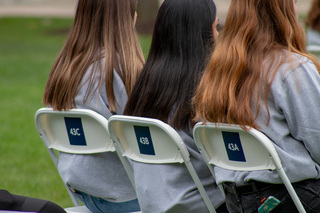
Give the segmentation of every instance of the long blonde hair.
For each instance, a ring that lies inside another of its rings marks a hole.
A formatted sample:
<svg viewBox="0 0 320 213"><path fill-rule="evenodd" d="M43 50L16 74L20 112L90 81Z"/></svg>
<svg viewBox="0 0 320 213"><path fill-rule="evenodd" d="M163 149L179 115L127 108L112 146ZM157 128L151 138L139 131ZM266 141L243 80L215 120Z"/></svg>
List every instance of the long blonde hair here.
<svg viewBox="0 0 320 213"><path fill-rule="evenodd" d="M277 69L272 70L270 65L265 71L262 67L264 60L268 58L271 61L277 61L276 68L289 59L283 57L279 60L279 54L285 50L289 51L289 58L292 52L303 55L311 59L315 64L319 70L320 66L314 58L308 55L305 46L305 37L304 32L299 24L295 13L293 0L232 0L229 10L224 29L219 42L206 69L196 93L193 102L196 109L196 115L195 120L201 118L205 121L224 123L234 123L256 127L254 122L260 107L261 98L267 99L273 79L276 73ZM253 114L252 103L256 107ZM263 93L265 97L261 97Z"/></svg>
<svg viewBox="0 0 320 213"><path fill-rule="evenodd" d="M61 110L67 110L75 107L74 101L78 87L89 66L93 65L93 70L91 77L99 73L101 77L99 88L93 88L94 82L90 81L85 100L88 98L92 90L99 89L104 77L106 85L105 89L107 94L109 105L109 109L114 112L117 108L117 103L113 88L113 70L115 69L121 78L129 95L144 63L143 54L134 27L134 18L138 0L79 0L74 21L64 46L53 65L45 89L43 99L44 105L51 105L54 109ZM105 62L104 67L99 63L94 63L105 57Z"/></svg>

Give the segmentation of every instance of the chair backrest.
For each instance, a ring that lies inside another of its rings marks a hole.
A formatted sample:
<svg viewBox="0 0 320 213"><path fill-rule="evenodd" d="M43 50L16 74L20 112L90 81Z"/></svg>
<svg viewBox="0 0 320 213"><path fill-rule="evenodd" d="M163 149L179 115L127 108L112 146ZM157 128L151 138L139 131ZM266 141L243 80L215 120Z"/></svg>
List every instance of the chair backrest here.
<svg viewBox="0 0 320 213"><path fill-rule="evenodd" d="M120 143L123 150L123 155L135 161L147 163L183 163L185 157L185 161L189 161L189 154L180 136L173 128L159 120L153 119L129 116L117 116L111 116L109 120L110 135L113 140ZM161 143L157 142L161 139Z"/></svg>
<svg viewBox="0 0 320 213"><path fill-rule="evenodd" d="M115 148L113 142L110 138L108 130L108 120L101 115L91 110L85 109L72 109L68 111L57 111L50 108L40 108L35 115L35 124L39 134L51 157L56 167L58 166L58 155L55 150L66 153L81 154L90 154L106 152L115 152ZM119 156L122 163L128 173L130 174L129 179L134 184L133 179L133 175L130 171L131 168L127 159L121 156ZM66 187L75 206L80 206L79 202L74 195L69 189L66 185Z"/></svg>
<svg viewBox="0 0 320 213"><path fill-rule="evenodd" d="M51 108L41 108L36 112L35 119L36 127L42 140L47 148L57 150L63 152L77 154L89 154L113 151L116 151L107 131L108 120L99 114L93 111L84 109L72 109L68 111L56 111Z"/></svg>
<svg viewBox="0 0 320 213"><path fill-rule="evenodd" d="M133 116L115 115L110 117L108 127L110 135L114 142L118 154L126 157L134 161L136 161L151 164L184 163L186 166L210 212L216 212L203 186L190 161L190 155L180 135L169 125L157 119L139 117Z"/></svg>
<svg viewBox="0 0 320 213"><path fill-rule="evenodd" d="M213 167L215 165L226 169L240 171L271 170L278 170L279 175L287 189L300 213L305 211L292 185L282 167L281 160L271 140L258 130L249 127L247 130L242 129L239 125L235 125L211 123L204 124L200 122L195 125L193 133L194 135L194 139L199 150L214 176Z"/></svg>

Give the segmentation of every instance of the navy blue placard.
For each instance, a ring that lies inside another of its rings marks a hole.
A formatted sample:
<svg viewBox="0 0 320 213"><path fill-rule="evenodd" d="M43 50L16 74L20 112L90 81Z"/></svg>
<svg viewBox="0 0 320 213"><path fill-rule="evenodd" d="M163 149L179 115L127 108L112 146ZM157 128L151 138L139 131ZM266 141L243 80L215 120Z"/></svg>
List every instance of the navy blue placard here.
<svg viewBox="0 0 320 213"><path fill-rule="evenodd" d="M134 126L134 129L136 136L137 141L139 148L141 154L150 155L155 155L154 147L153 145L151 136L149 127L141 126Z"/></svg>
<svg viewBox="0 0 320 213"><path fill-rule="evenodd" d="M85 146L87 145L83 129L82 125L81 118L68 117L64 117L66 127L69 139L70 145L81 146Z"/></svg>
<svg viewBox="0 0 320 213"><path fill-rule="evenodd" d="M232 161L246 162L246 161L241 143L239 133L233 132L228 132L222 131L222 134L225 146L228 156L229 160Z"/></svg>

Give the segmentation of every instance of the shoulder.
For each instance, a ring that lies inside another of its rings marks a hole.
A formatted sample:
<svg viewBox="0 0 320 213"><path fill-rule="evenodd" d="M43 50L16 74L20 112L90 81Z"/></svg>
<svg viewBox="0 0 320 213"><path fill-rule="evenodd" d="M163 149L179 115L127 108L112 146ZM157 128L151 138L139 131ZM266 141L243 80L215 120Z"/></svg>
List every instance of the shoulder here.
<svg viewBox="0 0 320 213"><path fill-rule="evenodd" d="M287 55L283 56L286 57L285 64L284 62L281 66L280 65L278 70L280 77L281 75L281 81L285 81L291 78L291 77L296 78L303 78L308 76L312 76L318 78L319 78L319 72L317 68L313 62L308 58L302 55L295 53L291 53L291 55Z"/></svg>

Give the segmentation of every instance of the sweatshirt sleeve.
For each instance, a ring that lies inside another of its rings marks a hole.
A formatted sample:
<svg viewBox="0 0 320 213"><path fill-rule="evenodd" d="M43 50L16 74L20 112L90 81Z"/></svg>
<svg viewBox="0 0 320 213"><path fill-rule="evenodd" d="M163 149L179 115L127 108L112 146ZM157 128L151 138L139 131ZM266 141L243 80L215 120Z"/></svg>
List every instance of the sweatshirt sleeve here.
<svg viewBox="0 0 320 213"><path fill-rule="evenodd" d="M301 142L310 154L314 161L320 164L320 76L316 67L310 60L301 64L294 69L285 73L279 92L281 94L279 97L278 104L281 108L287 122L292 137Z"/></svg>

